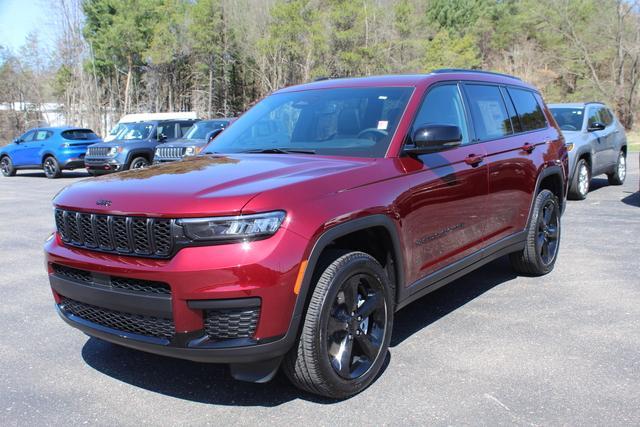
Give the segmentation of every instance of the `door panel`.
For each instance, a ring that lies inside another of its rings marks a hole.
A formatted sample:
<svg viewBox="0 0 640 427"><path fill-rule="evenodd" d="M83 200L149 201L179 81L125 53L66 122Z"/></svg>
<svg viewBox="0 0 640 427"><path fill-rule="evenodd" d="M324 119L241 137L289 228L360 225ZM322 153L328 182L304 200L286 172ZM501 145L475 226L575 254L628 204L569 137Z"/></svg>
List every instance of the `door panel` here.
<svg viewBox="0 0 640 427"><path fill-rule="evenodd" d="M403 179L403 188L409 188L396 202L403 220L402 232L405 243L405 258L409 261L407 267L407 283L411 283L482 248L488 188L487 169L482 160L475 164L467 163L470 158L484 158L485 152L481 144L471 144L467 113L459 86L453 82L430 88L415 118L407 142L411 143L411 135L420 128L431 124L455 125L461 129L462 137L461 145L453 149L410 157L402 157L400 161L407 174Z"/></svg>
<svg viewBox="0 0 640 427"><path fill-rule="evenodd" d="M33 148L34 143L33 139L37 130L32 130L27 132L21 136L22 142L18 143L16 149L12 153L11 157L13 162L15 166L22 166L31 165L40 162L31 162L29 153Z"/></svg>
<svg viewBox="0 0 640 427"><path fill-rule="evenodd" d="M593 159L592 174L593 176L598 175L604 171L608 167L609 161L609 157L608 134L607 129L599 131L592 131L590 132L594 139L593 148ZM603 123L603 121L600 115L599 107L595 106L592 106L587 109L587 128L596 122Z"/></svg>

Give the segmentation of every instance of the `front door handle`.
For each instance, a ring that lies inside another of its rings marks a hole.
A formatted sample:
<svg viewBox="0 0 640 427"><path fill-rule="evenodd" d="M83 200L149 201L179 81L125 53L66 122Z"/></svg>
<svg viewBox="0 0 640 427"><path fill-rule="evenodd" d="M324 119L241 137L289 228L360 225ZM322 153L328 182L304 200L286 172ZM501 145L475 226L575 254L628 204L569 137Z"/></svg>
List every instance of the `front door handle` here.
<svg viewBox="0 0 640 427"><path fill-rule="evenodd" d="M483 160L485 156L474 155L476 154L471 154L463 161L469 165L473 167L474 167L478 166Z"/></svg>
<svg viewBox="0 0 640 427"><path fill-rule="evenodd" d="M526 143L520 148L528 154L532 153L535 150L536 146L532 144L528 143Z"/></svg>

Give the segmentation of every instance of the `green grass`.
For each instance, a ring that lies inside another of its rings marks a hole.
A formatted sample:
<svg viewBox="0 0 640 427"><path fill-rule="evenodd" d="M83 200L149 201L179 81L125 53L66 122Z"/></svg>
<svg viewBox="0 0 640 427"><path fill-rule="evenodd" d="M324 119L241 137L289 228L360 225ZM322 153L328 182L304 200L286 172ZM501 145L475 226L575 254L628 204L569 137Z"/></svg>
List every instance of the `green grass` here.
<svg viewBox="0 0 640 427"><path fill-rule="evenodd" d="M627 133L627 139L629 146L629 151L640 152L640 130L636 129L635 130L629 131Z"/></svg>

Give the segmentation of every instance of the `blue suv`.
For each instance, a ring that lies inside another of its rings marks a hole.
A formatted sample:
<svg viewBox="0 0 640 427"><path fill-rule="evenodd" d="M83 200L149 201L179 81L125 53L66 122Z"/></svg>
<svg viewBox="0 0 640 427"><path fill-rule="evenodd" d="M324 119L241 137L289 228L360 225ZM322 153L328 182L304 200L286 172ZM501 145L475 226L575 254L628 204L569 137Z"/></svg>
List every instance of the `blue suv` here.
<svg viewBox="0 0 640 427"><path fill-rule="evenodd" d="M0 149L0 170L5 177L14 176L19 169L43 169L47 178L57 178L61 176L63 169L75 169L84 167L84 157L88 146L103 141L92 130L88 129L64 126L65 127L45 127L32 129L12 141L12 143Z"/></svg>
<svg viewBox="0 0 640 427"><path fill-rule="evenodd" d="M157 120L123 124L115 139L90 146L84 161L85 167L90 174L97 175L131 169L136 169L146 167L152 163L156 146L161 143L175 140L182 137L197 120Z"/></svg>

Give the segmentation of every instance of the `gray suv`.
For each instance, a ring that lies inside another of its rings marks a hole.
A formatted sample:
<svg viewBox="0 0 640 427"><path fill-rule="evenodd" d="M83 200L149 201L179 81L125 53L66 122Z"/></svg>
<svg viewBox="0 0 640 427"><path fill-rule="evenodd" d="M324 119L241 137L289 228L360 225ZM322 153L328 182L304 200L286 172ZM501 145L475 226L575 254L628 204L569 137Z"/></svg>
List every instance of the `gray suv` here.
<svg viewBox="0 0 640 427"><path fill-rule="evenodd" d="M205 146L215 138L235 120L234 118L220 118L222 119L203 120L198 122L191 127L182 138L169 142L161 144L156 147L155 154L153 160L154 163L162 163L180 160L185 157L197 155Z"/></svg>
<svg viewBox="0 0 640 427"><path fill-rule="evenodd" d="M197 120L157 120L123 124L115 139L89 146L84 160L87 171L92 175L96 175L130 169L136 169L148 166L152 162L156 146L161 143L175 140L182 137Z"/></svg>
<svg viewBox="0 0 640 427"><path fill-rule="evenodd" d="M602 103L596 102L587 103L574 103L552 104L548 106L565 137L569 156L569 176L570 182L569 197L575 200L586 199L592 177L602 174L606 174L611 185L622 185L626 176L627 139L624 128L610 109Z"/></svg>

